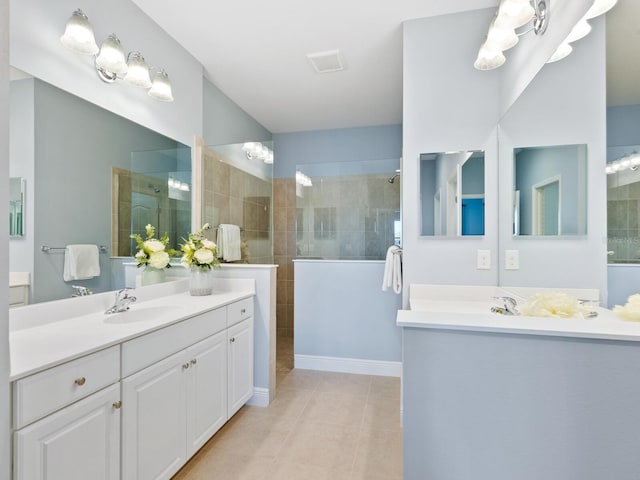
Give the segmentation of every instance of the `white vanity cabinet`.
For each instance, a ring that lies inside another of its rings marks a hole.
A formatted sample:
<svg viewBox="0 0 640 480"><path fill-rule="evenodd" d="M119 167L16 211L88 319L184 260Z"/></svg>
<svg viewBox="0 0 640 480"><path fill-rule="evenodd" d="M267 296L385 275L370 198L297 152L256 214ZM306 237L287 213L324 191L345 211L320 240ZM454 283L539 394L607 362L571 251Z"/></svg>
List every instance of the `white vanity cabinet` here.
<svg viewBox="0 0 640 480"><path fill-rule="evenodd" d="M13 385L14 465L14 480L57 480L82 479L115 480L119 478L120 444L120 347L114 346L18 380Z"/></svg>
<svg viewBox="0 0 640 480"><path fill-rule="evenodd" d="M14 433L14 480L118 480L120 476L120 384L114 384L50 415Z"/></svg>
<svg viewBox="0 0 640 480"><path fill-rule="evenodd" d="M138 368L150 359L168 352L168 339L173 339L173 345L200 335L209 335L196 343L127 377L122 380L123 398L122 466L123 480L158 480L171 478L189 458L209 440L217 431L253 394L253 297L204 314L151 334L123 344L123 372ZM226 407L233 400L233 410Z"/></svg>
<svg viewBox="0 0 640 480"><path fill-rule="evenodd" d="M17 379L12 383L13 405L14 480L155 480L171 478L253 394L253 296L251 296L132 337L72 360Z"/></svg>
<svg viewBox="0 0 640 480"><path fill-rule="evenodd" d="M253 340L254 336L253 319L250 315L249 317L230 327L227 332L228 340L228 417L233 416L247 401L253 394Z"/></svg>
<svg viewBox="0 0 640 480"><path fill-rule="evenodd" d="M123 480L168 479L226 422L226 389L227 373L226 350L226 332L222 331L127 378L122 381L124 410L123 415Z"/></svg>

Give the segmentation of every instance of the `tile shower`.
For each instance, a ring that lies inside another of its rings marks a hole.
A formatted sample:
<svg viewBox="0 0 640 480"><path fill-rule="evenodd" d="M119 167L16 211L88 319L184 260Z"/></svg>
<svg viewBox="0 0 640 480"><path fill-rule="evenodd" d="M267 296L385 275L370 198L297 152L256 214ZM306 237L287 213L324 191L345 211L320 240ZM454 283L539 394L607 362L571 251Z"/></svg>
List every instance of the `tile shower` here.
<svg viewBox="0 0 640 480"><path fill-rule="evenodd" d="M294 332L294 278L293 259L298 258L355 261L384 259L388 246L400 243L400 178L396 173L400 166L399 159L298 165L296 178L274 179L274 260L279 265L277 299L278 335L292 337Z"/></svg>
<svg viewBox="0 0 640 480"><path fill-rule="evenodd" d="M256 162L248 163L241 149L243 144L203 147L202 184L202 220L215 227L208 236L215 241L215 229L220 224L235 224L241 228L242 258L238 263L264 264L274 264L273 249L272 216L272 179L271 166L260 165Z"/></svg>

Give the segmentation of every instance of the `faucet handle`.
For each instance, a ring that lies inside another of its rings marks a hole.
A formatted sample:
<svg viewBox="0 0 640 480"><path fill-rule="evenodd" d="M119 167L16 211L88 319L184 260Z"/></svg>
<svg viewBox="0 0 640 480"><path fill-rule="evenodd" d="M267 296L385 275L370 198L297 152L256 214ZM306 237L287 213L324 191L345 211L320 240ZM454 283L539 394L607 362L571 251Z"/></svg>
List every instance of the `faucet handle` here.
<svg viewBox="0 0 640 480"><path fill-rule="evenodd" d="M505 296L496 296L498 297L493 297L494 299L501 300L507 305L507 304L511 307L515 308L517 306L517 302L513 297Z"/></svg>
<svg viewBox="0 0 640 480"><path fill-rule="evenodd" d="M116 291L116 297L117 299L121 299L128 298L129 292L134 289L132 289L127 287Z"/></svg>

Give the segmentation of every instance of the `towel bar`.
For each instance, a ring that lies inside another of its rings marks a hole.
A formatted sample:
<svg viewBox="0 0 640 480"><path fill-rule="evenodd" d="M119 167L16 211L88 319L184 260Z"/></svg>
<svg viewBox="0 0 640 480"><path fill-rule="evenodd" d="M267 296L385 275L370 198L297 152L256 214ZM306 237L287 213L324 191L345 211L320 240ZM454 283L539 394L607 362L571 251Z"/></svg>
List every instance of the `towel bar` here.
<svg viewBox="0 0 640 480"><path fill-rule="evenodd" d="M46 245L42 245L41 247L41 251L45 253L49 253L52 250L66 250L66 247L53 247ZM100 253L106 253L107 251L107 247L103 245L99 245L101 246L98 246Z"/></svg>

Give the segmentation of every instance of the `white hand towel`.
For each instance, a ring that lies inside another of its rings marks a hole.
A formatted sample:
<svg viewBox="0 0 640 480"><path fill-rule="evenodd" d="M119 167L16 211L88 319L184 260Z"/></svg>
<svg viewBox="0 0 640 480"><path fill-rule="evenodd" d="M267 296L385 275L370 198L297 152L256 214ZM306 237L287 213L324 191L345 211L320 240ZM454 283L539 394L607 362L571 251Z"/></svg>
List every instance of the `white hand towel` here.
<svg viewBox="0 0 640 480"><path fill-rule="evenodd" d="M241 244L240 229L238 225L228 224L220 224L218 227L217 237L218 257L229 262L241 260Z"/></svg>
<svg viewBox="0 0 640 480"><path fill-rule="evenodd" d="M76 245L67 245L65 251L64 268L63 277L64 281L68 281L89 279L100 275L99 250L97 245L85 244L80 244Z"/></svg>
<svg viewBox="0 0 640 480"><path fill-rule="evenodd" d="M383 279L382 290L385 291L389 288L392 288L395 293L400 293L402 289L402 276L401 255L402 251L400 247L393 245L388 248L385 261L385 267Z"/></svg>

